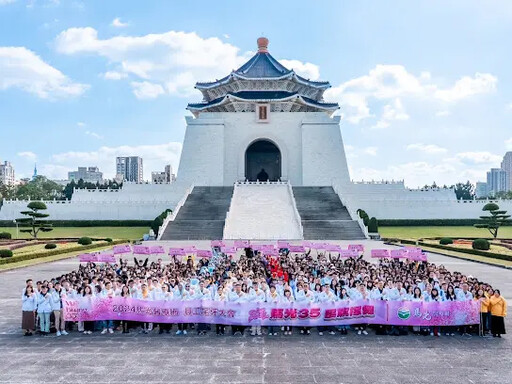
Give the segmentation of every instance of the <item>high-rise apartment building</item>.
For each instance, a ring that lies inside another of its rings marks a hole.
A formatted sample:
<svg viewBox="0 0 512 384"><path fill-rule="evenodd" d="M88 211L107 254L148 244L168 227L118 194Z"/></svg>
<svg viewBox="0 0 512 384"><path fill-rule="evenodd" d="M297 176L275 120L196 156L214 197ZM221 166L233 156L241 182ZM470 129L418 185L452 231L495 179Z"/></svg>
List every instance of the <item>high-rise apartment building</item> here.
<svg viewBox="0 0 512 384"><path fill-rule="evenodd" d="M124 181L140 183L144 182L143 181L143 158L136 156L129 157L116 157L116 175L122 176Z"/></svg>

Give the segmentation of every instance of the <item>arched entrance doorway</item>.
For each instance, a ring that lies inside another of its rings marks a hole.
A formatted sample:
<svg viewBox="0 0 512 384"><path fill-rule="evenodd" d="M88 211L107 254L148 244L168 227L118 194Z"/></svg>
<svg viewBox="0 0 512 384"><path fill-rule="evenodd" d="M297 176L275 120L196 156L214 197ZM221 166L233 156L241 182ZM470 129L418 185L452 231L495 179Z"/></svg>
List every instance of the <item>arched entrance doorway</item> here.
<svg viewBox="0 0 512 384"><path fill-rule="evenodd" d="M281 177L281 154L279 148L273 143L271 141L262 139L254 142L247 148L245 155L245 176L248 181L259 181L278 181Z"/></svg>

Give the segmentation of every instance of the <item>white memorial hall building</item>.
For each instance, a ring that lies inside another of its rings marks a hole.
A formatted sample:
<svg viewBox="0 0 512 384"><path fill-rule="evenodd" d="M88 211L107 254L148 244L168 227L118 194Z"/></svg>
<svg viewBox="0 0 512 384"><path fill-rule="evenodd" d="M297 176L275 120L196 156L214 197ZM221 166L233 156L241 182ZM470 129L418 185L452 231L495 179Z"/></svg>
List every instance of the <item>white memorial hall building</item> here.
<svg viewBox="0 0 512 384"><path fill-rule="evenodd" d="M400 182L353 183L349 174L340 125L340 117L333 114L341 107L323 98L324 93L330 86L329 82L308 80L280 64L268 51L268 39L258 38L258 51L248 62L222 79L206 83L200 82L194 87L202 93L202 102L189 104L187 108L193 116L186 116L187 127L176 182L168 184L125 184L121 190L76 190L71 200L47 202L51 220L151 220L169 207L174 212L166 220L159 236L161 240L208 239L354 239L367 237L366 230L357 218L356 211L362 209L378 219L477 219L485 201L457 201L453 189L409 190ZM0 211L0 220L13 220L26 207L27 201L6 201ZM503 209L512 210L505 202L499 202Z"/></svg>

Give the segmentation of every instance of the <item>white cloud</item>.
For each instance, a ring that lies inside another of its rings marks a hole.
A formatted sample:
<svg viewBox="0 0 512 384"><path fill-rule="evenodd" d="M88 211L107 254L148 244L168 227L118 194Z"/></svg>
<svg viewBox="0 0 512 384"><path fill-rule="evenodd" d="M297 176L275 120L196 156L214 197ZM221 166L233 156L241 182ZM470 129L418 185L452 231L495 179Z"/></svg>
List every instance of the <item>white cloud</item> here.
<svg viewBox="0 0 512 384"><path fill-rule="evenodd" d="M441 100L449 102L453 102L456 101L479 94L483 94L492 92L496 90L497 81L497 77L490 74L482 73L476 73L474 78L467 76L463 77L455 83L453 87L446 89L437 89L434 95Z"/></svg>
<svg viewBox="0 0 512 384"><path fill-rule="evenodd" d="M448 116L452 113L450 111L446 110L442 110L435 113L436 118L437 117L441 117Z"/></svg>
<svg viewBox="0 0 512 384"><path fill-rule="evenodd" d="M110 80L119 80L125 78L126 78L129 76L125 73L124 73L116 71L107 71L102 75L105 79Z"/></svg>
<svg viewBox="0 0 512 384"><path fill-rule="evenodd" d="M405 112L404 108L400 99L396 98L391 104L388 104L383 107L381 116L380 120L371 128L379 129L386 128L390 126L392 121L403 121L409 119L409 115Z"/></svg>
<svg viewBox="0 0 512 384"><path fill-rule="evenodd" d="M36 95L41 98L48 99L54 99L80 96L88 89L88 85L73 82L60 71L46 63L38 56L33 52L23 47L0 47L0 90L5 90L11 88L17 88Z"/></svg>
<svg viewBox="0 0 512 384"><path fill-rule="evenodd" d="M16 0L0 0L0 6L10 4L16 2Z"/></svg>
<svg viewBox="0 0 512 384"><path fill-rule="evenodd" d="M223 34L223 37L227 39L231 38L230 37L230 35L228 34Z"/></svg>
<svg viewBox="0 0 512 384"><path fill-rule="evenodd" d="M282 59L278 61L287 68L292 69L298 74L303 77L307 79L314 80L318 80L320 77L320 73L319 66L308 62L304 63L298 60L292 60Z"/></svg>
<svg viewBox="0 0 512 384"><path fill-rule="evenodd" d="M104 137L95 132L89 131L85 131L85 134L94 138L102 140L103 138Z"/></svg>
<svg viewBox="0 0 512 384"><path fill-rule="evenodd" d="M468 164L499 164L501 160L501 156L493 154L489 152L463 152L457 154L455 158L463 163Z"/></svg>
<svg viewBox="0 0 512 384"><path fill-rule="evenodd" d="M154 145L147 145L110 147L106 146L101 147L97 150L89 152L75 152L73 151L51 155L50 162L41 165L41 173L51 178L58 179L67 177L67 172L80 166L98 166L107 178L111 178L115 176L115 161L117 156L139 156L143 157L144 179L150 179L151 171L162 170L166 164L171 164L173 169L177 169L182 147L182 144L177 142L171 142L167 143Z"/></svg>
<svg viewBox="0 0 512 384"><path fill-rule="evenodd" d="M415 151L422 152L428 154L435 154L446 153L448 149L433 144L413 143L415 144L410 144L406 146L406 150L409 151Z"/></svg>
<svg viewBox="0 0 512 384"><path fill-rule="evenodd" d="M372 147L367 147L362 151L366 154L372 156L376 156L378 148L376 147L374 147L370 146Z"/></svg>
<svg viewBox="0 0 512 384"><path fill-rule="evenodd" d="M199 96L193 85L198 81L209 81L223 77L246 62L253 53L248 51L241 53L239 48L216 37L204 38L193 32L170 31L162 33L139 36L117 36L105 39L100 39L96 30L90 27L67 29L60 33L55 40L55 45L58 52L71 55L85 53L92 53L106 58L110 67L103 76L108 79L118 79L129 76L131 82L136 81L134 93L141 96L140 87L151 88L148 93L142 91L143 99L147 94L154 98L165 93L184 97ZM314 79L319 77L319 67L311 63L303 63L297 60L283 60L283 64L294 68L302 76Z"/></svg>
<svg viewBox="0 0 512 384"><path fill-rule="evenodd" d="M145 81L141 82L131 82L131 87L132 85L133 92L137 98L142 99L152 99L157 97L165 93L164 89L161 85L152 83Z"/></svg>
<svg viewBox="0 0 512 384"><path fill-rule="evenodd" d="M510 138L509 139L505 141L506 148L509 150L512 150L512 137Z"/></svg>
<svg viewBox="0 0 512 384"><path fill-rule="evenodd" d="M121 28L129 26L129 23L125 22L123 22L117 17L111 22L111 26L115 27L116 28Z"/></svg>
<svg viewBox="0 0 512 384"><path fill-rule="evenodd" d="M37 159L37 155L34 153L30 151L26 151L22 152L18 152L17 155L18 156L30 161L34 161Z"/></svg>
<svg viewBox="0 0 512 384"><path fill-rule="evenodd" d="M496 89L497 77L487 73L476 73L473 77L465 76L458 80L450 87L444 87L434 82L429 72L422 72L417 76L409 72L401 65L385 65L379 64L367 74L347 81L326 91L326 99L337 100L341 105L345 120L355 124L373 116L368 103L373 100L396 100L400 102L405 98L415 97L438 102L454 102L480 94L491 93ZM389 126L389 120L380 119L375 128L381 128ZM401 115L405 117L406 113Z"/></svg>

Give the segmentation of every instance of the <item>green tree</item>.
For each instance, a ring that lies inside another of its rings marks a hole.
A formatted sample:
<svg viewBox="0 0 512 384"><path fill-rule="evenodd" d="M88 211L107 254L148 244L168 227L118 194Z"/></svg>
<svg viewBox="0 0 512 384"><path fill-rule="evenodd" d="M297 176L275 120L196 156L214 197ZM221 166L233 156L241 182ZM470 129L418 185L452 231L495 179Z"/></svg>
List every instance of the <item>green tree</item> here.
<svg viewBox="0 0 512 384"><path fill-rule="evenodd" d="M454 186L452 186L456 195L457 200L471 200L475 197L474 191L474 187L469 180L465 183L458 183Z"/></svg>
<svg viewBox="0 0 512 384"><path fill-rule="evenodd" d="M20 224L20 232L29 233L36 240L39 232L49 232L53 230L52 225L48 220L44 220L50 215L42 212L48 208L43 202L39 201L32 201L26 206L30 210L19 212L26 217L23 217L15 220Z"/></svg>
<svg viewBox="0 0 512 384"><path fill-rule="evenodd" d="M63 186L56 183L50 180L43 176L38 176L34 179L25 184L18 187L15 197L21 200L31 199L34 200L51 200L55 198L60 199L62 195Z"/></svg>
<svg viewBox="0 0 512 384"><path fill-rule="evenodd" d="M489 216L480 216L480 219L484 222L473 225L478 228L484 228L488 229L492 236L496 238L498 233L499 227L505 224L510 223L510 215L506 215L507 211L500 210L498 205L494 203L488 203L484 205L482 211L489 212Z"/></svg>

